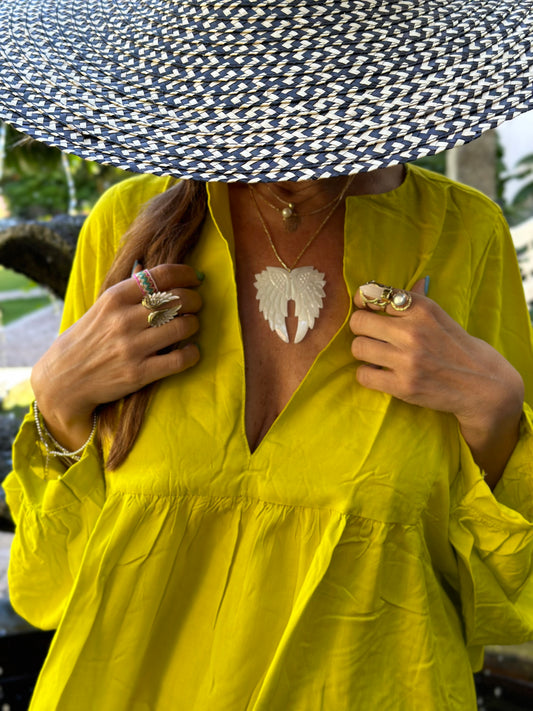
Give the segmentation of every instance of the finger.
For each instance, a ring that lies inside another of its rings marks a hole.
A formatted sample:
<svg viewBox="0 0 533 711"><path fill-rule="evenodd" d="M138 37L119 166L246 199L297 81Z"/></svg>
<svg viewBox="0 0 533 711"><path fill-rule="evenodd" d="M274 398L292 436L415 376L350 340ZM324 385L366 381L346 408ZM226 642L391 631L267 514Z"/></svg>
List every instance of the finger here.
<svg viewBox="0 0 533 711"><path fill-rule="evenodd" d="M416 282L414 286L412 287L411 292L413 292L425 296L427 296L428 291L429 287L429 281L430 279L428 275Z"/></svg>
<svg viewBox="0 0 533 711"><path fill-rule="evenodd" d="M395 396L395 391L396 377L395 373L390 370L377 368L372 365L365 364L358 367L356 371L356 378L360 385L368 389L386 393Z"/></svg>
<svg viewBox="0 0 533 711"><path fill-rule="evenodd" d="M150 327L147 323L147 328L138 335L138 345L141 354L153 354L170 346L188 339L198 331L200 326L198 318L193 314L186 314L182 316L177 316L167 323L158 327Z"/></svg>
<svg viewBox="0 0 533 711"><path fill-rule="evenodd" d="M390 368L394 366L398 356L399 351L395 346L389 343L371 338L365 337L357 337L353 339L351 348L352 354L356 360L379 367Z"/></svg>
<svg viewBox="0 0 533 711"><path fill-rule="evenodd" d="M150 269L150 271L160 291L181 287L197 287L203 282L199 276L199 272L189 265L181 264L162 264Z"/></svg>
<svg viewBox="0 0 533 711"><path fill-rule="evenodd" d="M354 303L357 308L383 312L395 316L400 316L411 310L414 305L416 296L410 292L404 290L382 285L376 282L368 282L359 287L354 296Z"/></svg>
<svg viewBox="0 0 533 711"><path fill-rule="evenodd" d="M173 374L182 372L196 365L200 359L200 353L196 344L191 343L179 348L175 349L167 353L154 355L145 361L144 366L143 380L145 384L151 383Z"/></svg>
<svg viewBox="0 0 533 711"><path fill-rule="evenodd" d="M415 294L416 301L403 318L384 318L382 314L365 309L355 310L350 317L349 326L355 337L365 337L386 342L405 352L423 352L428 349L435 348L431 344L439 343L446 333L455 333L454 338L460 338L460 334L455 334L459 326L430 299Z"/></svg>
<svg viewBox="0 0 533 711"><path fill-rule="evenodd" d="M150 269L149 273L159 292L170 291L178 288L197 287L202 283L195 269L188 265L180 264L163 264ZM139 302L145 294L143 292L136 279L132 277L112 287L111 290L120 290L124 297L124 301L131 303ZM135 274L139 273L139 269Z"/></svg>
<svg viewBox="0 0 533 711"><path fill-rule="evenodd" d="M353 312L350 318L349 326L354 336L362 336L381 341L395 343L399 340L402 340L402 335L406 329L406 324L404 320L391 318L383 318L382 314L374 312L368 309L361 309Z"/></svg>
<svg viewBox="0 0 533 711"><path fill-rule="evenodd" d="M173 289L171 293L179 297L182 308L180 311L180 316L189 313L196 313L201 310L203 303L202 297L196 290L190 289Z"/></svg>
<svg viewBox="0 0 533 711"><path fill-rule="evenodd" d="M197 313L201 309L203 302L201 295L196 291L192 289L186 289L179 288L164 292L164 293L178 298L167 301L168 303L150 307L146 301L142 300L139 304L134 307L138 315L139 327L141 328L146 325L147 315L154 310L163 310L170 307L176 306L180 306L179 315L182 316L187 313Z"/></svg>
<svg viewBox="0 0 533 711"><path fill-rule="evenodd" d="M202 302L202 298L196 291L189 289L178 289L171 292L164 292L173 296L177 297L158 307L149 308L143 304L134 307L136 316L135 320L132 324L132 328L142 332L148 329L155 329L159 330L175 319L184 319L186 316L194 314L201 310ZM185 329L180 325L174 324L173 329L179 332L170 343L175 343L178 340L182 340L188 337L191 326L188 321ZM171 320L158 325L153 320L155 314L161 314L166 321L165 316ZM167 335L168 331L164 334L160 334L160 338L163 337L167 340L172 337ZM156 336L150 336L152 341L156 340ZM166 347L169 343L165 343L162 347ZM181 335L184 331L188 335ZM176 308L177 312L173 313Z"/></svg>

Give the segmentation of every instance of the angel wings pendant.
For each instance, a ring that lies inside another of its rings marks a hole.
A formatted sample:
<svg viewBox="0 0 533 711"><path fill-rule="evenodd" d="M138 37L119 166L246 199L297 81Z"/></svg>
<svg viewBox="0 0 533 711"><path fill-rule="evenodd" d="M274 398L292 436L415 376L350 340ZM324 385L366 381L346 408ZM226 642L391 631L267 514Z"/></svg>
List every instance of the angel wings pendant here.
<svg viewBox="0 0 533 711"><path fill-rule="evenodd" d="M295 314L298 319L297 331L293 343L298 343L303 340L308 330L312 329L322 307L325 296L324 286L326 282L323 274L311 266L299 267L289 271L283 268L270 266L254 276L259 308L270 327L284 343L290 343L286 323L286 319L288 315L288 301L293 300L295 304Z"/></svg>

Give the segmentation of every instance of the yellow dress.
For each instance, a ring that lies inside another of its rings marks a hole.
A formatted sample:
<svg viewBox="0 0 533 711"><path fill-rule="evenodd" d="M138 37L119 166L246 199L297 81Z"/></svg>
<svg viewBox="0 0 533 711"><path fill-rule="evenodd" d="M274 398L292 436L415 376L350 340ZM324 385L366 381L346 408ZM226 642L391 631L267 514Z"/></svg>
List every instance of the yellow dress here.
<svg viewBox="0 0 533 711"><path fill-rule="evenodd" d="M45 467L31 418L26 418L14 448L15 467L4 487L18 525L11 558L10 583L13 606L34 625L58 629L36 689L30 711L464 711L477 708L471 672L482 664L482 644L518 643L533 638L533 415L526 405L520 441L493 495L461 437L454 416L415 407L357 385L348 320L317 360L258 448L251 454L244 430L244 366L232 258L232 235L226 185L209 185L209 213L201 240L189 262L205 273L199 342L202 360L195 368L162 381L158 388L136 446L118 471L104 473L94 447L59 480L60 465ZM533 352L531 331L512 243L499 209L475 191L411 166L403 184L391 193L347 199L344 273L349 294L369 278L408 289L425 274L431 277L429 295L470 332L492 343L523 373L529 402L533 402ZM121 235L141 204L173 181L143 176L119 184L104 196L83 230L65 308L65 328L91 305Z"/></svg>

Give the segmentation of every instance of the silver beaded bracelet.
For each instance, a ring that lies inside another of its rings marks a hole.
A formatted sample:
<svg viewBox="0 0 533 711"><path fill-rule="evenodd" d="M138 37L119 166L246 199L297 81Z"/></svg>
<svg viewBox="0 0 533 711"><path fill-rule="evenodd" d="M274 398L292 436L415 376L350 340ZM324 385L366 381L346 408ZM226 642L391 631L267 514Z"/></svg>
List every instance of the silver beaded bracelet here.
<svg viewBox="0 0 533 711"><path fill-rule="evenodd" d="M47 457L53 456L66 459L73 463L79 461L84 450L91 442L95 434L97 423L97 417L96 412L93 413L92 422L92 428L88 438L81 447L74 451L69 451L59 443L47 429L41 414L36 400L34 400L33 405L34 419L39 439L46 451ZM51 448L47 440L51 442L54 448Z"/></svg>

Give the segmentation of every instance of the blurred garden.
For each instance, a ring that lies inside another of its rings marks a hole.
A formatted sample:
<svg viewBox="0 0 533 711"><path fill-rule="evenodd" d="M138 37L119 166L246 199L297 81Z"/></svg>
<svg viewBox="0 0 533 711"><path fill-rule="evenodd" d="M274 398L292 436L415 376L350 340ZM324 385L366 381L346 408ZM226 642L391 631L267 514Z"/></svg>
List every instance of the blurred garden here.
<svg viewBox="0 0 533 711"><path fill-rule="evenodd" d="M16 396L5 402L11 383L23 375L11 369L31 366L39 354L33 345L24 350L32 336L40 338L44 325L41 321L50 321L50 329L57 330L61 307L61 290L66 280L78 232L85 216L98 198L109 186L127 176L123 171L83 160L27 138L4 123L0 128L0 401L4 401L4 410ZM8 336L24 318L37 312L41 315L34 323L35 329L23 329L26 336L18 346ZM51 228L59 238L51 243L46 241L46 228ZM42 337L44 346L49 334L45 328ZM24 406L28 397L22 396ZM45 235L44 240L38 240L41 234Z"/></svg>

